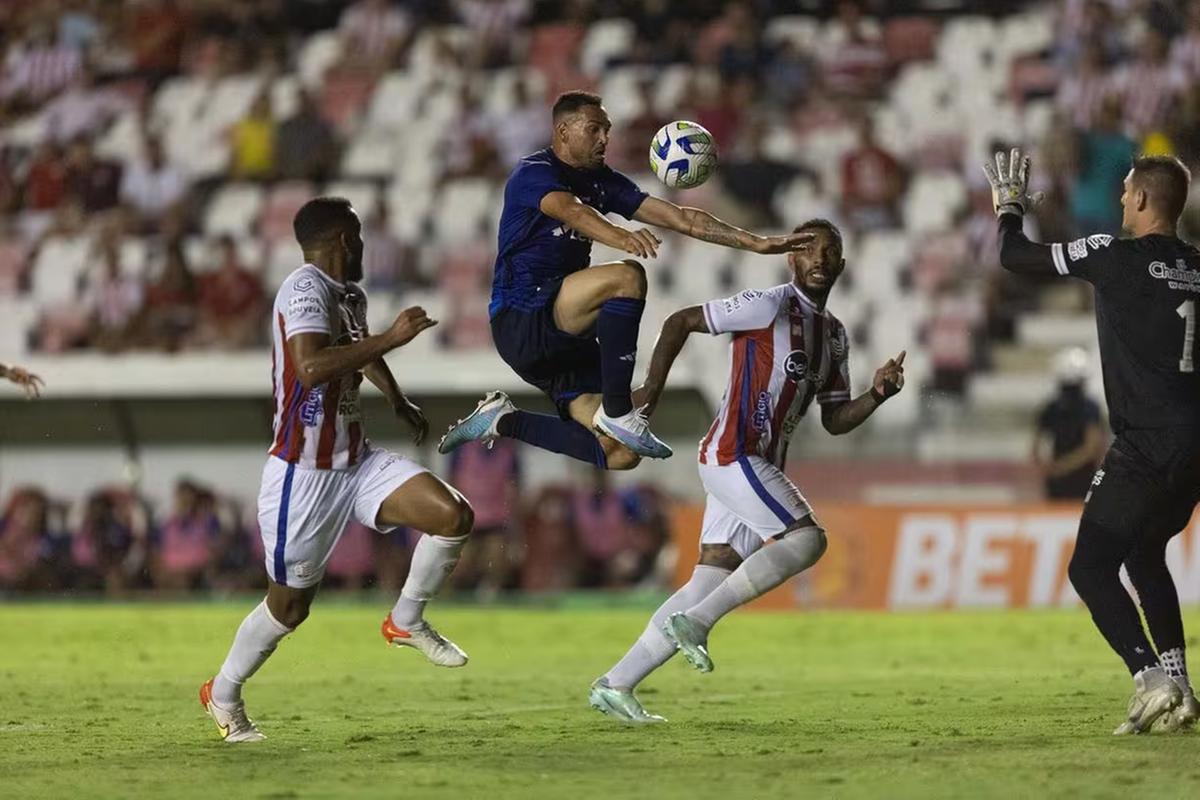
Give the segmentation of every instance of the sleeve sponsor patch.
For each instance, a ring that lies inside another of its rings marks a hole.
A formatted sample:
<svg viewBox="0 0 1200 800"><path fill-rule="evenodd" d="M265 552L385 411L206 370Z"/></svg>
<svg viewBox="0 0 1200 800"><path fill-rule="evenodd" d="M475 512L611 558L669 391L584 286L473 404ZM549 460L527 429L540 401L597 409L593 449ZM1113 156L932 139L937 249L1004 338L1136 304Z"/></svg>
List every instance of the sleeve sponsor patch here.
<svg viewBox="0 0 1200 800"><path fill-rule="evenodd" d="M1067 254L1071 261L1078 261L1086 257L1087 253L1087 245L1086 240L1081 238L1068 243L1067 248Z"/></svg>
<svg viewBox="0 0 1200 800"><path fill-rule="evenodd" d="M739 310L745 305L762 296L763 292L756 290L746 290L732 297L728 298L723 301L724 310L726 314L731 314Z"/></svg>

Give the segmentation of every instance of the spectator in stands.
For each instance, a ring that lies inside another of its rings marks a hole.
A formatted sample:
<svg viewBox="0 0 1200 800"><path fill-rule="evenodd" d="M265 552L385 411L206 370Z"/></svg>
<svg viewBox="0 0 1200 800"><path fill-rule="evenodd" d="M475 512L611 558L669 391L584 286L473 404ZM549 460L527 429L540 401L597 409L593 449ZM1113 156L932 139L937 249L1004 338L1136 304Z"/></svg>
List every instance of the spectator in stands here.
<svg viewBox="0 0 1200 800"><path fill-rule="evenodd" d="M449 480L470 502L475 512L475 529L454 576L455 585L461 589L475 589L482 596L491 597L507 586L514 566L515 545L514 538L520 528L520 514L521 472L517 446L512 440L497 440L492 447L474 441L451 453Z"/></svg>
<svg viewBox="0 0 1200 800"><path fill-rule="evenodd" d="M35 107L71 83L84 64L79 50L58 43L48 23L36 22L23 44L10 48L0 80L0 102L6 103L10 110L27 110Z"/></svg>
<svg viewBox="0 0 1200 800"><path fill-rule="evenodd" d="M78 73L67 89L45 107L45 124L47 133L59 143L69 142L81 136L91 136L104 129L122 112L132 107L132 103L121 93L110 87L96 87L92 70L83 67Z"/></svg>
<svg viewBox="0 0 1200 800"><path fill-rule="evenodd" d="M24 206L29 212L51 212L57 209L65 197L67 172L61 149L51 142L42 142L34 152L27 169L24 188Z"/></svg>
<svg viewBox="0 0 1200 800"><path fill-rule="evenodd" d="M122 181L120 195L131 214L134 228L143 233L156 232L163 217L184 203L188 190L188 180L184 172L166 160L161 141L154 135L145 140L144 157L129 164Z"/></svg>
<svg viewBox="0 0 1200 800"><path fill-rule="evenodd" d="M547 132L550 128L549 109L543 97L532 89L529 79L522 77L514 83L513 107L507 111L493 115L491 122L492 133L500 158L501 169L506 172L512 169L520 159L548 144ZM653 129L646 140L653 135Z"/></svg>
<svg viewBox="0 0 1200 800"><path fill-rule="evenodd" d="M363 258L365 283L372 289L400 293L413 289L426 287L431 283L419 270L419 254L413 245L402 241L392 232L390 224L390 210L386 201L381 197L368 217L363 227L364 253Z"/></svg>
<svg viewBox="0 0 1200 800"><path fill-rule="evenodd" d="M1113 63L1123 54L1123 28L1108 0L1066 0L1061 5L1060 18L1057 25L1056 56L1065 74L1075 67L1086 48L1094 44L1100 46L1105 63Z"/></svg>
<svg viewBox="0 0 1200 800"><path fill-rule="evenodd" d="M669 539L669 527L663 498L657 490L649 486L635 486L622 491L628 522L629 547L622 553L614 567L621 583L633 586L659 582L657 572L659 554Z"/></svg>
<svg viewBox="0 0 1200 800"><path fill-rule="evenodd" d="M1119 98L1128 130L1139 138L1163 128L1168 119L1173 106L1186 86L1187 81L1182 69L1168 61L1168 43L1161 33L1150 29L1145 31L1135 59L1119 68L1113 77L1114 92Z"/></svg>
<svg viewBox="0 0 1200 800"><path fill-rule="evenodd" d="M505 173L501 165L490 121L477 98L470 82L464 82L459 89L459 117L448 126L444 168L442 180L481 177L501 180Z"/></svg>
<svg viewBox="0 0 1200 800"><path fill-rule="evenodd" d="M529 506L530 512L525 529L525 546L521 572L521 588L526 591L539 592L567 590L577 585L580 557L572 516L572 492L561 487L546 487Z"/></svg>
<svg viewBox="0 0 1200 800"><path fill-rule="evenodd" d="M1193 84L1200 79L1200 0L1192 0L1187 6L1187 24L1185 30L1171 43L1170 58L1172 64L1181 71L1187 81Z"/></svg>
<svg viewBox="0 0 1200 800"><path fill-rule="evenodd" d="M179 0L140 0L127 5L129 11L125 36L132 49L134 67L138 73L156 85L161 80L179 71L184 44L189 30L189 15Z"/></svg>
<svg viewBox="0 0 1200 800"><path fill-rule="evenodd" d="M90 345L106 352L118 352L128 348L132 343L135 323L142 311L145 298L145 291L141 281L130 275L123 274L120 262L119 242L114 238L110 237L103 240L100 246L101 267L99 275L94 276L85 292L84 304L90 317L90 329L88 337Z"/></svg>
<svg viewBox="0 0 1200 800"><path fill-rule="evenodd" d="M405 11L386 0L359 0L343 12L339 25L345 67L377 74L387 70L398 62L414 29L413 21Z"/></svg>
<svg viewBox="0 0 1200 800"><path fill-rule="evenodd" d="M1032 450L1032 459L1042 478L1046 499L1083 499L1091 486L1093 474L1103 459L1107 443L1102 425L1100 405L1084 391L1088 368L1086 354L1079 348L1072 348L1059 353L1055 360L1055 371L1058 381L1058 394L1042 408L1038 415Z"/></svg>
<svg viewBox="0 0 1200 800"><path fill-rule="evenodd" d="M771 52L770 61L764 68L763 77L767 98L772 105L781 108L792 108L802 104L816 76L816 67L811 57L800 49L796 43L790 40L784 40Z"/></svg>
<svg viewBox="0 0 1200 800"><path fill-rule="evenodd" d="M0 521L0 590L44 590L57 588L62 583L66 541L59 532L52 529L50 502L39 489L23 488L14 492Z"/></svg>
<svg viewBox="0 0 1200 800"><path fill-rule="evenodd" d="M620 492L610 486L606 470L591 470L590 480L576 488L572 494L572 514L581 553L582 566L579 586L588 588L621 585L621 573L618 568L627 557L626 552L631 546L627 522L627 510Z"/></svg>
<svg viewBox="0 0 1200 800"><path fill-rule="evenodd" d="M337 165L338 149L337 142L333 129L321 115L312 96L302 88L298 94L297 112L280 124L276 132L275 155L277 173L281 178L323 182L332 177Z"/></svg>
<svg viewBox="0 0 1200 800"><path fill-rule="evenodd" d="M1066 114L1070 125L1079 130L1086 130L1095 122L1105 101L1113 92L1112 80L1105 61L1103 48L1096 42L1089 42L1083 49L1077 68L1063 76L1056 98L1057 107Z"/></svg>
<svg viewBox="0 0 1200 800"><path fill-rule="evenodd" d="M211 492L187 479L182 479L175 485L173 511L164 522L160 530L152 564L152 574L157 588L177 591L200 588L208 584L220 559L217 545L221 535L219 520L215 512L215 497Z"/></svg>
<svg viewBox="0 0 1200 800"><path fill-rule="evenodd" d="M718 52L717 65L720 72L726 80L733 80L745 76L757 78L772 56L770 49L762 41L762 25L748 13L732 14L728 37ZM734 5L733 8L745 9L744 5Z"/></svg>
<svg viewBox="0 0 1200 800"><path fill-rule="evenodd" d="M143 501L130 491L119 489L101 489L87 498L81 527L73 539L71 553L75 568L88 574L107 595L120 595L136 585L144 567L146 538L148 534L148 514Z"/></svg>
<svg viewBox="0 0 1200 800"><path fill-rule="evenodd" d="M458 16L470 33L469 61L471 69L497 69L512 64L514 49L520 42L523 23L530 13L530 0L454 0L453 5Z"/></svg>
<svg viewBox="0 0 1200 800"><path fill-rule="evenodd" d="M656 111L654 97L655 80L639 80L636 85L637 97L637 112L611 139L606 162L621 171L636 172L645 168L648 146L659 129L667 121Z"/></svg>
<svg viewBox="0 0 1200 800"><path fill-rule="evenodd" d="M747 209L755 213L755 219L745 221L748 227L777 226L780 222L773 206L775 194L803 172L806 176L815 181L818 177L809 170L803 170L794 163L770 158L764 151L765 138L768 130L766 120L760 116L750 119L745 125L729 159L724 162L718 173L722 185L730 195Z"/></svg>
<svg viewBox="0 0 1200 800"><path fill-rule="evenodd" d="M360 590L366 587L375 570L374 560L375 546L373 539L380 534L363 525L355 519L350 519L327 562L324 583L328 581L339 588L351 590Z"/></svg>
<svg viewBox="0 0 1200 800"><path fill-rule="evenodd" d="M1094 126L1079 137L1077 159L1077 175L1071 197L1071 208L1077 234L1107 233L1116 234L1120 232L1122 217L1120 198L1123 180L1137 151L1137 144L1122 132L1120 102L1114 97L1104 103Z"/></svg>
<svg viewBox="0 0 1200 800"><path fill-rule="evenodd" d="M197 317L197 287L180 242L176 240L168 243L162 268L158 279L147 287L145 308L141 324L141 338L146 346L159 350L176 351L195 328Z"/></svg>
<svg viewBox="0 0 1200 800"><path fill-rule="evenodd" d="M254 346L262 342L266 320L265 296L260 278L241 264L236 241L228 234L219 239L220 261L216 270L203 276L199 282L199 328L197 332L197 343L221 349L240 349Z"/></svg>
<svg viewBox="0 0 1200 800"><path fill-rule="evenodd" d="M860 4L851 0L843 0L838 3L833 30L821 63L823 83L834 94L859 98L877 96L882 88L888 63L887 55L882 38L877 29L868 27Z"/></svg>
<svg viewBox="0 0 1200 800"><path fill-rule="evenodd" d="M735 141L745 111L753 104L753 80L742 79L733 84L727 84L718 77L697 72L693 75L688 89L683 96L690 99L695 120L712 133L716 143Z"/></svg>
<svg viewBox="0 0 1200 800"><path fill-rule="evenodd" d="M842 183L842 211L850 227L859 231L895 227L898 223L898 203L904 192L905 175L897 159L875 140L873 121L865 114L859 122L859 142L857 147L844 155L841 163Z"/></svg>
<svg viewBox="0 0 1200 800"><path fill-rule="evenodd" d="M108 211L117 207L119 202L122 170L119 163L96 157L91 140L84 135L74 140L68 149L65 182L67 195L75 199L86 214L93 214Z"/></svg>
<svg viewBox="0 0 1200 800"><path fill-rule="evenodd" d="M235 179L266 180L274 177L276 170L276 125L272 112L270 94L263 91L253 103L248 114L235 125L231 132L231 165L230 176Z"/></svg>

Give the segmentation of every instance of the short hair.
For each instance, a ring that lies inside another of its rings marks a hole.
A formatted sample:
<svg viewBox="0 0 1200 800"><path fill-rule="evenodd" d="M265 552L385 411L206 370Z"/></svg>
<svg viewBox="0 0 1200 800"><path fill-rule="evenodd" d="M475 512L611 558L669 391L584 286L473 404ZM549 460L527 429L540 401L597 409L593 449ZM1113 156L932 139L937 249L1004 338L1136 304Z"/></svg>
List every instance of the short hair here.
<svg viewBox="0 0 1200 800"><path fill-rule="evenodd" d="M552 120L557 121L561 116L576 112L587 106L602 106L602 99L600 95L580 90L566 91L559 95L552 108Z"/></svg>
<svg viewBox="0 0 1200 800"><path fill-rule="evenodd" d="M322 196L310 200L301 207L294 217L293 226L295 236L302 248L309 248L331 239L343 232L350 230L355 221L350 201L344 197Z"/></svg>
<svg viewBox="0 0 1200 800"><path fill-rule="evenodd" d="M793 229L793 233L801 233L809 231L823 231L830 235L836 242L839 247L843 247L843 238L841 232L834 223L827 219L823 218L812 218L800 224Z"/></svg>
<svg viewBox="0 0 1200 800"><path fill-rule="evenodd" d="M1184 211L1188 198L1191 176L1190 171L1179 158L1171 155L1155 155L1136 158L1133 163L1133 175L1132 182L1147 193L1149 204L1172 221L1177 221Z"/></svg>

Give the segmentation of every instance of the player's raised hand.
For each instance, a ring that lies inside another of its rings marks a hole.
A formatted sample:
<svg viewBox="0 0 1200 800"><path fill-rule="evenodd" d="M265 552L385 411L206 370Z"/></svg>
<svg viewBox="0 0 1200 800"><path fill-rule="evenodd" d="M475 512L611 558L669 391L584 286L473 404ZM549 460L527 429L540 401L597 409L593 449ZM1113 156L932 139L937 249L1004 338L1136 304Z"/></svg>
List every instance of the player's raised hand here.
<svg viewBox="0 0 1200 800"><path fill-rule="evenodd" d="M24 391L27 399L34 399L40 397L40 390L45 385L43 380L38 376L20 367L14 366L0 366L0 374L11 382L21 387Z"/></svg>
<svg viewBox="0 0 1200 800"><path fill-rule="evenodd" d="M778 254L797 250L809 243L816 237L816 233L812 231L762 237L753 252L764 254Z"/></svg>
<svg viewBox="0 0 1200 800"><path fill-rule="evenodd" d="M397 347L404 345L413 339L423 331L438 324L436 320L430 319L424 309L418 306L414 306L401 312L389 328L388 333Z"/></svg>
<svg viewBox="0 0 1200 800"><path fill-rule="evenodd" d="M394 407L394 411L398 417L411 426L413 430L413 443L419 445L423 442L429 431L429 423L420 407L406 397L401 397Z"/></svg>
<svg viewBox="0 0 1200 800"><path fill-rule="evenodd" d="M903 364L907 351L902 350L897 357L890 359L874 373L873 390L885 399L889 398L900 392L904 384L904 375Z"/></svg>
<svg viewBox="0 0 1200 800"><path fill-rule="evenodd" d="M993 162L984 162L983 169L992 190L994 211L999 216L1004 213L1014 213L1022 215L1043 199L1043 193L1029 194L1028 185L1031 160L1028 155L1023 155L1019 148L1012 148L1011 153L1007 154L1002 151L995 153Z"/></svg>
<svg viewBox="0 0 1200 800"><path fill-rule="evenodd" d="M657 254L657 248L662 242L652 231L646 228L634 230L626 230L620 248L626 252L644 258L655 258Z"/></svg>

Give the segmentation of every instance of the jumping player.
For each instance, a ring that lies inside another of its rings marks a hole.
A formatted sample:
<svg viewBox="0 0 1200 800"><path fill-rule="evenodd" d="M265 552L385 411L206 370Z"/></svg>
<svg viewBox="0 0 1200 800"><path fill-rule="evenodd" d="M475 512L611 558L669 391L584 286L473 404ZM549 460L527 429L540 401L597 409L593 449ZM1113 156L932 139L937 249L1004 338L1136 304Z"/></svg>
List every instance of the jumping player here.
<svg viewBox="0 0 1200 800"><path fill-rule="evenodd" d="M424 604L437 593L456 562L473 525L472 509L461 494L419 465L402 456L372 447L364 435L358 388L364 375L381 389L400 419L413 427L418 444L429 429L421 410L402 393L382 356L436 324L419 306L403 311L386 331L371 336L366 329L366 296L356 282L362 278L363 245L359 218L346 199L324 196L307 202L295 216L294 229L306 262L285 280L275 300L272 318L274 402L274 439L263 474L258 510L269 584L266 598L246 617L218 674L202 686L199 698L227 742L257 741L264 737L245 713L241 686L261 667L281 640L306 619L326 564L350 516L382 533L404 526L425 532L414 549L409 575L393 610L383 622L382 634L389 643L417 648L436 666L457 667L466 664L467 654L437 633L423 618Z"/></svg>
<svg viewBox="0 0 1200 800"><path fill-rule="evenodd" d="M1178 159L1168 156L1138 157L1124 180L1122 227L1133 237L1123 240L1102 233L1051 245L1032 243L1022 232L1023 215L1036 200L1028 194L1029 159L1014 148L1010 156L997 152L994 163L985 166L999 220L1001 265L1014 273L1076 277L1093 284L1105 393L1115 438L1087 494L1068 575L1099 630L1133 675L1135 691L1117 734L1141 733L1154 726L1171 729L1192 726L1200 716L1200 708L1187 677L1184 631L1177 592L1165 560L1166 543L1186 526L1200 497L1200 342L1195 333L1200 303L1200 251L1177 236L1177 227L1189 194L1190 173ZM1136 606L1118 577L1123 564L1134 587L1158 652L1148 641Z"/></svg>
<svg viewBox="0 0 1200 800"><path fill-rule="evenodd" d="M827 220L813 219L794 229L812 238L788 255L794 281L762 291L749 290L729 298L683 309L667 317L656 345L644 388L651 411L658 400L673 362L691 333L732 334L732 367L720 412L699 447L699 476L707 494L699 561L689 581L661 606L627 654L608 673L591 684L590 704L609 716L631 723L662 722L663 717L647 712L633 693L636 686L680 649L692 665L704 673L714 668L707 650L707 634L722 616L765 593L814 564L826 549L826 536L802 494L783 471L790 436L814 399L821 405L823 426L834 436L854 430L904 385L903 351L876 371L871 390L851 400L848 366L848 339L843 325L825 308L829 293L845 267L840 231Z"/></svg>
<svg viewBox="0 0 1200 800"><path fill-rule="evenodd" d="M553 145L522 160L507 182L489 312L496 350L521 378L547 394L558 409L558 417L519 411L502 391L488 394L471 415L452 426L438 447L443 454L474 438L489 441L504 435L608 469L632 469L642 457L667 458L672 451L651 433L645 413L635 406L631 392L639 327L648 288L642 263L633 259L588 267L592 240L641 258L655 258L660 241L648 228L629 229L613 224L603 216L611 212L630 220L670 229L701 240L760 253L783 253L807 238L803 235L759 236L730 225L699 209L682 207L646 194L628 178L604 164L611 123L598 95L573 90L560 96L553 106Z"/></svg>

